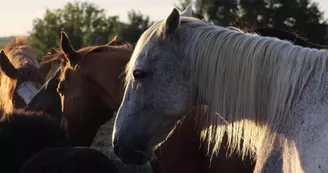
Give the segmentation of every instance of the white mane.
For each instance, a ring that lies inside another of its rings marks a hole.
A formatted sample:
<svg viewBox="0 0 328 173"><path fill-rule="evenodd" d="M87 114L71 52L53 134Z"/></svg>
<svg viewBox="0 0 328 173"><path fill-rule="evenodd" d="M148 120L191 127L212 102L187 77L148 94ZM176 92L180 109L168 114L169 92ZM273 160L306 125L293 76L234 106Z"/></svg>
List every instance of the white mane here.
<svg viewBox="0 0 328 173"><path fill-rule="evenodd" d="M211 109L219 113L225 119L224 121L216 115L207 115L207 117L202 117L203 121L203 127L207 128L202 133L204 139L207 138L209 144L215 140L215 146L212 154L219 151L222 137L227 131L231 151L236 149L244 155L249 153L254 154L255 151L265 140L269 151L271 150L276 133L280 131L280 126L285 120L284 114L291 109L293 105L297 102L302 93L304 87L310 77L321 79L327 65L327 57L328 55L326 51L306 48L294 45L287 41L283 41L278 39L237 32L229 29L206 24L198 20L181 17L181 28L193 28L191 38L187 46L186 52L191 61L192 77L193 83L197 84L199 104L205 104Z"/></svg>

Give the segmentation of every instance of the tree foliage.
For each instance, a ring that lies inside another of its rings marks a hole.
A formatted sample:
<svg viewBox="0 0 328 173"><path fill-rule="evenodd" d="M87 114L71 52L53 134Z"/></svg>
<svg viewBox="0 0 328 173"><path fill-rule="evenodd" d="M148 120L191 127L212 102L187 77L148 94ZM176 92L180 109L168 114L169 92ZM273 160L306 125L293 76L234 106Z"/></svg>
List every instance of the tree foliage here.
<svg viewBox="0 0 328 173"><path fill-rule="evenodd" d="M297 33L304 37L306 37L313 42L321 44L327 44L328 42L326 37L327 33L327 22L323 17L323 13L318 8L318 4L310 1L311 0L193 0L183 0L176 6L180 9L183 9L188 4L193 3L195 7L193 12L195 16L205 21L224 26L236 26L245 29L252 29L260 27L273 27L282 29Z"/></svg>
<svg viewBox="0 0 328 173"><path fill-rule="evenodd" d="M65 31L69 36L73 47L77 49L90 45L95 45L104 44L111 40L116 34L118 37L118 42L136 42L139 37L145 29L149 27L150 23L149 17L143 15L134 11L129 11L129 22L127 23L120 22L118 16L106 16L105 10L92 3L83 2L85 3L74 2L76 3L67 3L63 8L54 10L47 9L43 18L35 19L33 23L33 29L29 37L32 44L36 49L38 57L45 55L48 52L59 47L60 31Z"/></svg>
<svg viewBox="0 0 328 173"><path fill-rule="evenodd" d="M123 23L122 23L120 31L120 38L122 38L118 41L128 41L134 43L136 43L141 35L149 26L153 24L153 22L151 22L149 17L147 16L142 15L141 12L137 12L133 10L128 12L128 20L129 22L125 24Z"/></svg>

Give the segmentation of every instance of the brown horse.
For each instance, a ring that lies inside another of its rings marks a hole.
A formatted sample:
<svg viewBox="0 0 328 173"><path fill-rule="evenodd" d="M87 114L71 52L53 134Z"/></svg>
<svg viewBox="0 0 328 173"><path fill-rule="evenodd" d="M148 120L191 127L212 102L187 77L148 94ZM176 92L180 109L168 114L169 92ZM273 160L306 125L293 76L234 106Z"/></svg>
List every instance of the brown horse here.
<svg viewBox="0 0 328 173"><path fill-rule="evenodd" d="M22 108L27 105L44 82L44 78L39 69L40 66L35 57L34 50L27 42L24 37L16 37L16 41L8 43L4 50L3 55L4 53L8 56L1 56L0 63L1 71L0 94L0 104L5 112L9 112L15 108Z"/></svg>
<svg viewBox="0 0 328 173"><path fill-rule="evenodd" d="M79 50L75 51L71 45L68 36L62 31L61 42L60 40L61 49L52 57L44 59L47 61L56 60L60 59L64 62L61 68L61 73L59 77L58 92L60 96L62 109L61 128L65 130L68 139L73 146L90 146L100 126L106 122L112 117L115 110L119 108L123 93L123 86L122 79L118 77L123 70L131 55L133 50L130 45L115 46L111 46L111 44L114 40L105 45L85 47Z"/></svg>
<svg viewBox="0 0 328 173"><path fill-rule="evenodd" d="M48 62L52 60L63 60L62 67L39 91L27 107L29 110L43 110L52 115L59 115L58 112L62 109L60 101L62 99L64 105L62 114L68 118L63 121L74 121L74 117L84 117L84 125L80 121L70 122L71 128L82 128L82 125L92 127L94 132L88 130L89 135L86 135L81 132L71 137L70 142L75 144L81 140L86 146L93 142L93 146L103 151L103 144L110 144L106 138L105 143L102 137L92 141L96 134L96 130L112 115L114 110L118 109L123 93L123 79L121 75L125 66L129 60L133 50L132 46L128 44L117 46L113 46L114 39L105 45L84 48L74 52L79 52L85 56L75 54L66 56L65 52L67 45L73 50L70 45L68 37L63 32L60 44L62 48L58 50L55 55L43 57L43 62ZM151 168L146 166L142 167L128 166L124 165L113 157L109 157L114 160L119 171L127 172L148 172ZM105 117L102 123L100 120L96 124L95 121L86 121L85 117L96 119L101 116ZM96 51L86 54L81 51ZM56 87L61 94L60 96L56 91ZM104 152L108 153L109 148L106 148ZM106 129L110 129L107 122ZM115 154L109 151L112 156ZM91 50L96 48L98 50ZM59 77L57 81L57 74Z"/></svg>

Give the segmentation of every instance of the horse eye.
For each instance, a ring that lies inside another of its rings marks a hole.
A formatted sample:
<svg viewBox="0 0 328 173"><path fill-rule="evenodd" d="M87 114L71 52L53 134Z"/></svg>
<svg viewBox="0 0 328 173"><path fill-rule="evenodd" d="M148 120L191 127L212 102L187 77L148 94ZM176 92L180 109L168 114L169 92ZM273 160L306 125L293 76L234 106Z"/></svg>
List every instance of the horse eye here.
<svg viewBox="0 0 328 173"><path fill-rule="evenodd" d="M141 79L145 77L146 76L146 72L139 70L134 70L133 73L134 78L137 79Z"/></svg>

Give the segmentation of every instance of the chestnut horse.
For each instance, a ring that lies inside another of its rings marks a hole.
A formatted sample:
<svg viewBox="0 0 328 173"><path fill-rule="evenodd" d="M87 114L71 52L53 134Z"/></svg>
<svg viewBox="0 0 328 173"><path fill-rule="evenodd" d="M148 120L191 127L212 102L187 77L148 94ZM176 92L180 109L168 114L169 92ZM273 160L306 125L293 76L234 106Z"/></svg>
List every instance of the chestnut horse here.
<svg viewBox="0 0 328 173"><path fill-rule="evenodd" d="M77 51L73 49L66 34L62 33L62 37L60 43L61 47L56 54L44 56L42 63L48 63L53 60L57 61L62 60L62 66L53 77L51 77L35 96L27 107L27 109L34 110L42 110L56 117L62 116L57 112L62 109L60 101L62 98L63 106L63 117L66 116L68 121L73 121L75 117L89 117L95 119L100 116L105 117L110 117L120 104L123 92L123 79L121 75L125 66L129 60L133 50L132 46L128 44L119 46L113 46L115 39L105 45L87 47ZM80 126L86 124L90 127L94 123L93 129L93 133L88 133L91 134L87 136L81 133L68 140L72 143L78 138L83 140L86 145L90 144L95 136L97 131L101 124L106 123L106 118L96 123L84 120L85 124L78 125L79 121L71 122L71 128L75 128L79 131ZM149 167L142 167L128 166L124 165L117 160L116 165L119 171L128 172L149 172L143 169ZM96 139L93 145L98 146L111 143L102 141ZM65 53L73 51L78 53ZM85 51L94 51L88 53ZM110 152L113 157L114 153ZM57 93L57 89L60 94Z"/></svg>
<svg viewBox="0 0 328 173"><path fill-rule="evenodd" d="M14 108L22 108L27 105L44 82L44 78L39 70L40 66L35 57L34 50L27 42L24 37L16 37L16 42L9 42L5 48L4 53L8 56L1 56L0 62L1 72L0 95L0 104L4 112L10 112Z"/></svg>
<svg viewBox="0 0 328 173"><path fill-rule="evenodd" d="M116 76L119 76L130 57L133 50L129 45L117 46L110 46L111 42L105 45L85 47L79 50L75 51L71 45L68 37L63 31L60 43L61 49L51 57L44 58L44 61L63 60L63 65L60 70L59 80L57 80L58 86L57 90L60 96L62 108L61 127L66 133L68 139L73 146L90 146L100 126L106 122L112 117L114 112L119 106L123 92L123 85L121 79ZM103 59L110 59L112 63L104 63ZM42 101L44 99L37 99L35 103ZM112 75L115 77L109 77L108 75ZM101 75L106 73L107 76ZM31 105L27 106L31 109ZM56 84L56 79L53 83ZM51 87L56 87L53 84Z"/></svg>

